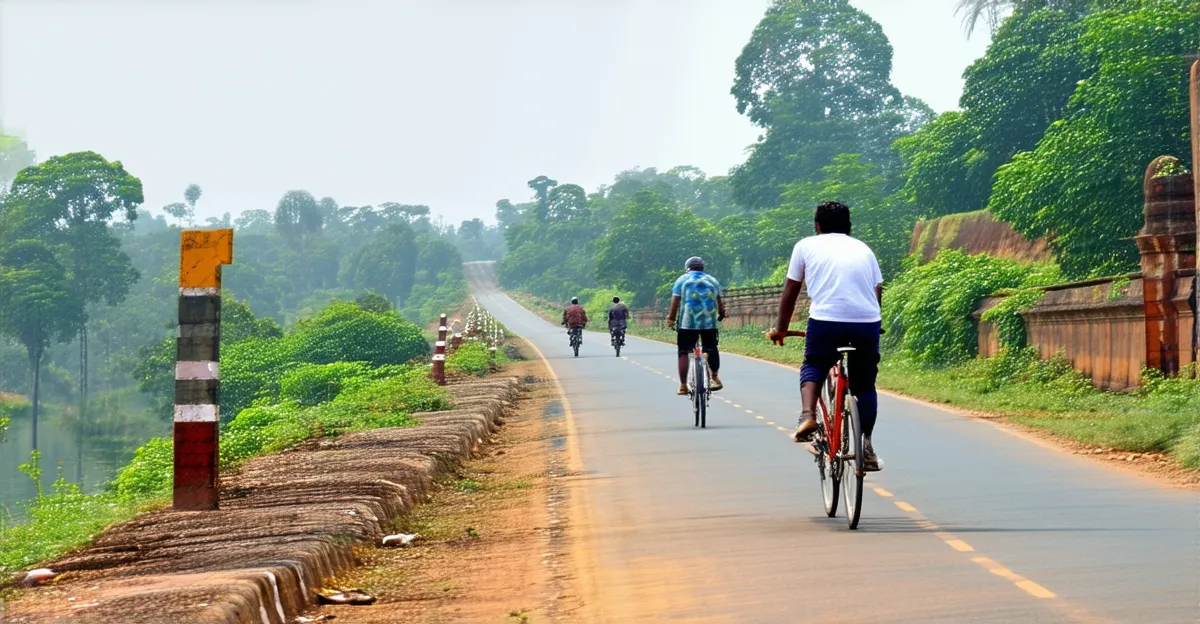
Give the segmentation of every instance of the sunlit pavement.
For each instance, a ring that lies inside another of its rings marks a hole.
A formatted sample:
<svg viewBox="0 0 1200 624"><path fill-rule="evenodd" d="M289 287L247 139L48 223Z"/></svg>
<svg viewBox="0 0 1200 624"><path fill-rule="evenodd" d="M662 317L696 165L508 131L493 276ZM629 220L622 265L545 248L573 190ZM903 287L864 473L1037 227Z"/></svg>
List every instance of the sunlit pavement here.
<svg viewBox="0 0 1200 624"><path fill-rule="evenodd" d="M487 264L466 265L477 299L502 322L542 350L564 387L583 467L587 516L574 530L594 555L590 597L601 621L798 622L1200 622L1200 496L1046 447L982 421L907 400L883 395L875 441L886 471L869 475L860 530L848 532L844 517L825 518L813 459L787 437L799 410L797 373L784 367L737 356L722 357L726 389L714 396L705 431L694 428L688 400L675 396L674 347L629 336L621 358L615 357L605 333L587 332L579 359L570 356L565 331L536 317L496 290Z"/></svg>

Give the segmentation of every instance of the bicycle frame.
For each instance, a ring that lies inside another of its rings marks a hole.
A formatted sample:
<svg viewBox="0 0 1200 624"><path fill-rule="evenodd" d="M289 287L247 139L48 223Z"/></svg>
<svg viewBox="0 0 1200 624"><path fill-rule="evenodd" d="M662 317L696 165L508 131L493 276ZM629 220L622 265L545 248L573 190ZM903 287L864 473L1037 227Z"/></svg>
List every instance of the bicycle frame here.
<svg viewBox="0 0 1200 624"><path fill-rule="evenodd" d="M836 456L841 447L842 429L845 410L845 400L848 383L848 378L844 373L845 367L844 363L845 355L843 352L840 360L829 370L827 383L833 384L834 392L833 396L834 408L831 421L829 408L823 396L818 392L818 405L821 409L826 435L826 441L828 461L832 463L836 460Z"/></svg>

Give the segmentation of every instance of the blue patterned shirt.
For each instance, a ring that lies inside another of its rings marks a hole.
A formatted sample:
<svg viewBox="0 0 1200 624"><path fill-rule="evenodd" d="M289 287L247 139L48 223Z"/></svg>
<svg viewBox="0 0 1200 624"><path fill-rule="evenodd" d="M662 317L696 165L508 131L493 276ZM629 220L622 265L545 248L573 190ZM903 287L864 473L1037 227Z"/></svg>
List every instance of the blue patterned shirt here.
<svg viewBox="0 0 1200 624"><path fill-rule="evenodd" d="M679 317L677 325L678 329L708 330L717 328L718 308L717 299L720 294L720 286L717 280L710 275L700 271L689 271L676 280L672 290L673 295L681 298Z"/></svg>

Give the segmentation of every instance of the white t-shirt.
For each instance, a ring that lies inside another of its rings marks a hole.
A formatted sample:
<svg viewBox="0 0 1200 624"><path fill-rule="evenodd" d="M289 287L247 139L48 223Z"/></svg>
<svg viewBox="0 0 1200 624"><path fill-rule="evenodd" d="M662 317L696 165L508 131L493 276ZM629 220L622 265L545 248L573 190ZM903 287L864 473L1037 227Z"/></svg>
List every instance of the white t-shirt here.
<svg viewBox="0 0 1200 624"><path fill-rule="evenodd" d="M845 234L822 234L801 239L794 247L787 274L788 279L805 283L811 302L809 317L817 320L841 322L876 322L881 320L881 312L875 289L883 281L878 262L873 252L865 243Z"/></svg>

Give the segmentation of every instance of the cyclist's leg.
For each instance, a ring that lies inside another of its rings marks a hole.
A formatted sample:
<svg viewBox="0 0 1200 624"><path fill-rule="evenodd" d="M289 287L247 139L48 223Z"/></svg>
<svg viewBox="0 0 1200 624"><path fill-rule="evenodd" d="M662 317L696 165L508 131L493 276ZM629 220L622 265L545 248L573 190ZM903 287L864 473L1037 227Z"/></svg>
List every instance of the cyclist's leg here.
<svg viewBox="0 0 1200 624"><path fill-rule="evenodd" d="M878 396L875 386L880 358L879 351L879 333L880 323L855 323L851 344L857 349L849 354L850 384L853 393L857 399L859 415L863 433L866 441L864 451L866 463L865 468L869 470L879 470L879 463L874 451L871 437L877 420L878 404Z"/></svg>
<svg viewBox="0 0 1200 624"><path fill-rule="evenodd" d="M682 394L687 394L687 380L689 365L689 357L693 350L699 338L699 332L696 330L684 329L677 329L677 336L678 369L680 384L680 390Z"/></svg>
<svg viewBox="0 0 1200 624"><path fill-rule="evenodd" d="M816 404L820 386L824 381L830 369L838 360L838 333L837 323L813 319L809 319L807 325L807 335L805 343L805 353L800 378L802 401L802 411L794 437L795 441L800 442L810 439L816 428Z"/></svg>
<svg viewBox="0 0 1200 624"><path fill-rule="evenodd" d="M715 391L723 388L723 383L719 376L720 365L719 342L719 329L712 329L710 330L701 330L699 333L702 344L702 352L707 356L707 361L711 376L712 385L711 389Z"/></svg>

